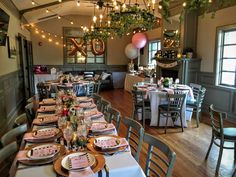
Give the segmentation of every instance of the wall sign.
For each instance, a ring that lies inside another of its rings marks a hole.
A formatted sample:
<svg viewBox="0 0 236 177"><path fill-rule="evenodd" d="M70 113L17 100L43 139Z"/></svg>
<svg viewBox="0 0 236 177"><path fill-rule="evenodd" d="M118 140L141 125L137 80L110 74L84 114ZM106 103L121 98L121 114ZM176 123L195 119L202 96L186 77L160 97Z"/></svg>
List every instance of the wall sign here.
<svg viewBox="0 0 236 177"><path fill-rule="evenodd" d="M178 63L179 62L175 61L171 63L162 63L158 61L157 60L157 65L162 68L170 68L174 67L178 65Z"/></svg>

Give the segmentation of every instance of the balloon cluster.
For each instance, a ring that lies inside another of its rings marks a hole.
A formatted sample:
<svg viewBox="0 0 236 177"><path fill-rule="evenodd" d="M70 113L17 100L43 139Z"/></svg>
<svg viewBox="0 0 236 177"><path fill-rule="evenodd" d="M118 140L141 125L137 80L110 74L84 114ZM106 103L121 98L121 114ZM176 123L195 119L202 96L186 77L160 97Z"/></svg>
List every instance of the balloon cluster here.
<svg viewBox="0 0 236 177"><path fill-rule="evenodd" d="M132 60L133 59L137 58L138 56L138 50L142 48L146 45L147 42L147 38L145 34L141 33L135 33L137 34L133 35L132 39L132 43L128 44L125 49L125 53L128 58Z"/></svg>

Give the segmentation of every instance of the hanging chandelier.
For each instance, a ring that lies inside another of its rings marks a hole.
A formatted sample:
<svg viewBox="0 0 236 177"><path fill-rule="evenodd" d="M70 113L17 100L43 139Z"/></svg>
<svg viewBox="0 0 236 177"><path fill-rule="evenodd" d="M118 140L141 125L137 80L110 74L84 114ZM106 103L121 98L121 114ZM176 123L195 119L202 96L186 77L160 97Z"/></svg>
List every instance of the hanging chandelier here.
<svg viewBox="0 0 236 177"><path fill-rule="evenodd" d="M117 36L121 37L121 36L143 31L152 30L155 26L160 25L160 20L155 14L155 0L151 2L144 0L140 0L143 2L138 2L138 0L135 0L135 3L130 0L126 4L125 0L123 3L113 0L112 4L107 3L105 4L102 0L98 0L97 5L100 12L104 8L103 13L97 14L94 5L94 15L92 20L93 22L90 28L84 27L84 39L86 40L96 38L106 39L111 38L111 39Z"/></svg>

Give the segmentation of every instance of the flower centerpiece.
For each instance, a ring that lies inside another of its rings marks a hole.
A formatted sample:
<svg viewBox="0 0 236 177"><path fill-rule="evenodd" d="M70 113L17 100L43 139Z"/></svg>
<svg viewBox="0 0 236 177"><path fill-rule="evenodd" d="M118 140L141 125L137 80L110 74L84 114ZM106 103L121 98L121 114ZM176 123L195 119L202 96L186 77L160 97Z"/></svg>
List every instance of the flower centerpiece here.
<svg viewBox="0 0 236 177"><path fill-rule="evenodd" d="M168 88L173 82L173 78L165 77L164 79L163 76L160 80L159 84L162 85L163 85L163 86Z"/></svg>

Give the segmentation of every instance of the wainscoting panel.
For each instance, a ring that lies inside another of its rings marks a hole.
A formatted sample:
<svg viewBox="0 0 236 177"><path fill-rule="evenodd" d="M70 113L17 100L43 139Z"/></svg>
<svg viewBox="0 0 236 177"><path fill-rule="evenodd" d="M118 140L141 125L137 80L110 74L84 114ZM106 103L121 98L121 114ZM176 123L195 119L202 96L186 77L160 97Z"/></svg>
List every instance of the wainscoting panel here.
<svg viewBox="0 0 236 177"><path fill-rule="evenodd" d="M207 111L210 104L214 104L215 107L220 110L228 113L228 117L232 118L236 120L236 90L229 89L221 87L215 86L215 77L214 73L202 72L200 72L198 76L198 83L206 87L206 94L204 102L204 110Z"/></svg>
<svg viewBox="0 0 236 177"><path fill-rule="evenodd" d="M13 124L14 118L18 113L18 112L22 107L25 100L24 93L24 85L22 77L20 77L20 71L15 71L17 72L13 72L6 75L0 76L0 136L10 128L11 128L12 124Z"/></svg>

